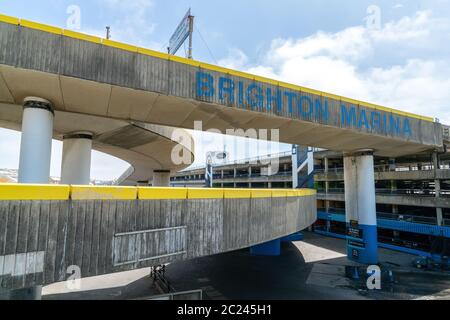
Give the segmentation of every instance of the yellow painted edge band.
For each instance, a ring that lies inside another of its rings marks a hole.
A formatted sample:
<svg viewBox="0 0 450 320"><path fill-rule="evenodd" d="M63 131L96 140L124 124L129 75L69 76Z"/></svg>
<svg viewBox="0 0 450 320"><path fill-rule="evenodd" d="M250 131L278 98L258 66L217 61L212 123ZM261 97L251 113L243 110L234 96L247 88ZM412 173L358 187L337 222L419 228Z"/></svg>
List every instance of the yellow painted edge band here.
<svg viewBox="0 0 450 320"><path fill-rule="evenodd" d="M63 29L57 27L51 26L44 24L38 23L31 21L23 19L20 20L20 25L24 27L42 31L59 35L63 35Z"/></svg>
<svg viewBox="0 0 450 320"><path fill-rule="evenodd" d="M138 47L136 46L131 45L111 40L105 39L103 39L102 42L103 45L107 46L112 47L123 50L136 53L138 52Z"/></svg>
<svg viewBox="0 0 450 320"><path fill-rule="evenodd" d="M223 199L224 197L224 190L222 189L212 189L214 188L209 189L205 188L206 189L196 188L188 188L188 194L187 198L190 199Z"/></svg>
<svg viewBox="0 0 450 320"><path fill-rule="evenodd" d="M287 197L287 190L281 189L276 189L272 190L272 197L275 198L283 197Z"/></svg>
<svg viewBox="0 0 450 320"><path fill-rule="evenodd" d="M317 190L313 189L297 189L299 190L295 190L297 191L297 195L300 197L316 195L317 194Z"/></svg>
<svg viewBox="0 0 450 320"><path fill-rule="evenodd" d="M289 197L299 197L299 194L297 190L293 189L291 190L287 190L286 194L288 198Z"/></svg>
<svg viewBox="0 0 450 320"><path fill-rule="evenodd" d="M98 37L81 33L70 30L63 29L63 36L65 36L76 39L94 43L99 44L103 43L102 42L102 39Z"/></svg>
<svg viewBox="0 0 450 320"><path fill-rule="evenodd" d="M1 14L0 15L0 21L6 23L15 25L19 25L20 23L20 19L13 17Z"/></svg>
<svg viewBox="0 0 450 320"><path fill-rule="evenodd" d="M271 189L252 189L251 192L251 198L255 199L260 198L270 198L272 197L272 193Z"/></svg>
<svg viewBox="0 0 450 320"><path fill-rule="evenodd" d="M138 47L137 49L139 54L141 54L158 58L166 60L169 60L169 55L165 53L160 52L149 49L143 48Z"/></svg>
<svg viewBox="0 0 450 320"><path fill-rule="evenodd" d="M251 74L205 63L194 60L169 55L151 50L136 47L136 52L134 46L117 42L106 44L107 40L103 40L98 37L80 33L69 30L65 30L25 20L25 25L23 26L48 32L57 33L62 30L62 35L99 44L103 43L108 46L110 46L147 55L169 60L213 71L220 72L248 79L278 86L294 90L306 92L329 98L348 102L354 104L403 116L407 116L413 118L430 122L434 122L433 118L402 111L387 107L377 106L373 104L324 92L296 85L290 84ZM12 17L0 15L0 21L12 24L16 24L23 23L19 19Z"/></svg>
<svg viewBox="0 0 450 320"><path fill-rule="evenodd" d="M70 193L70 186L66 185L42 185L20 184L0 184L0 200L24 200L22 201L30 200L68 200Z"/></svg>
<svg viewBox="0 0 450 320"><path fill-rule="evenodd" d="M138 200L164 200L169 199L174 200L178 199L182 200L183 199L187 199L187 195L188 189L186 188L162 188L142 187L138 187Z"/></svg>
<svg viewBox="0 0 450 320"><path fill-rule="evenodd" d="M56 185L7 184L0 184L0 200L67 200L71 198L73 200L124 200L181 199L242 199L259 198L309 196L317 194L315 189L300 189L296 190L282 189L218 189L184 188L162 188L140 187L82 186Z"/></svg>
<svg viewBox="0 0 450 320"><path fill-rule="evenodd" d="M249 199L251 198L252 190L250 189L224 189L224 198L227 199Z"/></svg>
<svg viewBox="0 0 450 320"><path fill-rule="evenodd" d="M74 200L137 200L137 187L120 187L88 186L71 186L71 199Z"/></svg>

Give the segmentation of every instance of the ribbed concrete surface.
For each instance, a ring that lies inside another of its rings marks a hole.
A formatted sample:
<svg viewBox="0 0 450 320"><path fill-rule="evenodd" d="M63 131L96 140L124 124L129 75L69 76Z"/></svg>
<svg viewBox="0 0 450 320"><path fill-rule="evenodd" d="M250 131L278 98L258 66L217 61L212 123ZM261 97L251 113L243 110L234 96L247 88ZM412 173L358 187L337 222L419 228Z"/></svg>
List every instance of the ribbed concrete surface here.
<svg viewBox="0 0 450 320"><path fill-rule="evenodd" d="M25 287L67 280L67 267L74 265L79 266L84 277L129 270L240 249L294 233L304 229L316 221L316 195L299 197L239 199L136 200L110 200L0 201L0 290Z"/></svg>
<svg viewBox="0 0 450 320"><path fill-rule="evenodd" d="M352 151L364 148L372 148L378 155L393 156L415 153L443 146L443 131L441 125L422 118L383 109L375 109L365 104L311 90L290 88L288 84L278 85L263 80L228 74L220 69L200 64L190 63L181 60L170 60L148 54L128 51L110 46L10 24L1 23L0 34L0 71L2 75L0 83L0 102L20 104L24 97L30 95L41 96L53 102L58 110L125 120L139 121L186 128L194 128L194 121L203 121L203 129L216 128L224 131L231 128L280 129L280 138L282 142L313 146L342 151ZM282 107L263 108L249 105L247 99L236 98L232 100L218 93L219 79L227 79L243 86L245 93L253 84L263 92L265 105L268 91L274 93L282 87ZM208 74L214 83L216 93L210 96L199 93L199 72ZM290 109L289 95L303 98L303 102L296 101ZM328 113L320 111L328 104ZM351 121L351 112L355 113L355 122ZM399 127L398 133L393 132L395 125ZM406 121L410 130L404 131Z"/></svg>

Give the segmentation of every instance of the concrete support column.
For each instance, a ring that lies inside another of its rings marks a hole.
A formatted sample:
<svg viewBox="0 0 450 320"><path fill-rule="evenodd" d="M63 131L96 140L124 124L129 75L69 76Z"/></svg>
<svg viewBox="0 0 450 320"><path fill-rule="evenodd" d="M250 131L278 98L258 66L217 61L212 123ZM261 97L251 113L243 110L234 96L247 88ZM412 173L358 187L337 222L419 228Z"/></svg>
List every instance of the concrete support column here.
<svg viewBox="0 0 450 320"><path fill-rule="evenodd" d="M272 187L272 182L268 182L268 189L271 189Z"/></svg>
<svg viewBox="0 0 450 320"><path fill-rule="evenodd" d="M399 205L392 205L392 213L394 214L398 214L399 213L398 206Z"/></svg>
<svg viewBox="0 0 450 320"><path fill-rule="evenodd" d="M397 181L395 180L391 180L390 187L391 185L391 193L395 193L396 190L397 192Z"/></svg>
<svg viewBox="0 0 450 320"><path fill-rule="evenodd" d="M443 226L443 217L442 208L436 208L437 224L439 226Z"/></svg>
<svg viewBox="0 0 450 320"><path fill-rule="evenodd" d="M437 178L437 172L440 168L439 156L437 152L433 152L432 156L432 160L434 169L435 177ZM440 226L444 225L443 224L443 219L442 208L436 208L437 225ZM435 197L438 198L440 197L441 187L441 181L438 179L434 179L435 185Z"/></svg>
<svg viewBox="0 0 450 320"><path fill-rule="evenodd" d="M53 128L54 112L50 102L41 98L29 97L24 100L23 111L19 169L18 176L18 182L21 183L49 184Z"/></svg>
<svg viewBox="0 0 450 320"><path fill-rule="evenodd" d="M390 158L389 161L389 171L392 172L396 170L396 162L395 158Z"/></svg>
<svg viewBox="0 0 450 320"><path fill-rule="evenodd" d="M439 179L435 179L435 197L438 198L440 197L441 187L440 181Z"/></svg>
<svg viewBox="0 0 450 320"><path fill-rule="evenodd" d="M152 186L155 187L169 187L170 185L170 171L168 170L154 170L153 177L153 181Z"/></svg>
<svg viewBox="0 0 450 320"><path fill-rule="evenodd" d="M440 169L440 165L439 156L437 152L433 152L432 157L433 166L435 171Z"/></svg>
<svg viewBox="0 0 450 320"><path fill-rule="evenodd" d="M436 208L437 225L440 226L444 225L443 224L443 219L442 208ZM435 179L435 197L438 198L440 197L441 187L440 181L439 179Z"/></svg>
<svg viewBox="0 0 450 320"><path fill-rule="evenodd" d="M63 140L63 149L61 171L61 184L84 185L89 185L90 183L91 162L92 144L92 133L84 132L71 133L73 134L64 135Z"/></svg>
<svg viewBox="0 0 450 320"><path fill-rule="evenodd" d="M344 168L345 196L347 231L347 253L349 259L365 264L378 264L378 258L377 227L375 188L373 151L369 150L360 150L362 151L344 155Z"/></svg>
<svg viewBox="0 0 450 320"><path fill-rule="evenodd" d="M324 171L325 175L328 175L329 171L329 160L326 156L324 159ZM326 200L325 201L325 207L327 214L329 211L330 205L330 201ZM327 195L329 192L329 180L325 181L325 191ZM328 180L328 177L327 178Z"/></svg>
<svg viewBox="0 0 450 320"><path fill-rule="evenodd" d="M250 254L256 256L279 256L281 252L281 239L275 239L277 240L270 241L265 243L250 247Z"/></svg>

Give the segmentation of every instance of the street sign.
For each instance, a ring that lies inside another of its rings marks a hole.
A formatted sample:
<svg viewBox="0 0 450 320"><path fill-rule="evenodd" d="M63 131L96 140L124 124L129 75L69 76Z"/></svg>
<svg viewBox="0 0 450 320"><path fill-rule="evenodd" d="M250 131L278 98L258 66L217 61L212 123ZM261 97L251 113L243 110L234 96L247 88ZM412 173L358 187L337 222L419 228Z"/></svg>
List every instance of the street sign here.
<svg viewBox="0 0 450 320"><path fill-rule="evenodd" d="M169 50L169 54L174 55L179 49L186 40L192 33L192 20L191 11L190 8L178 26L171 38L170 37L168 52Z"/></svg>

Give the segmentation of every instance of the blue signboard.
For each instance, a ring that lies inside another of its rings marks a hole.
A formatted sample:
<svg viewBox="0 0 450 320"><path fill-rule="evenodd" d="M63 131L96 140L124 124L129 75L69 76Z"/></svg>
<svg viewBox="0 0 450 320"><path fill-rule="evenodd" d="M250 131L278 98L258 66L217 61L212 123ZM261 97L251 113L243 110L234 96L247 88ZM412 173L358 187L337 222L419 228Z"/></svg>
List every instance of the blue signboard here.
<svg viewBox="0 0 450 320"><path fill-rule="evenodd" d="M185 41L188 37L190 32L190 24L191 10L189 9L185 16L178 26L176 30L170 39L169 44L169 54L170 54L174 55Z"/></svg>

